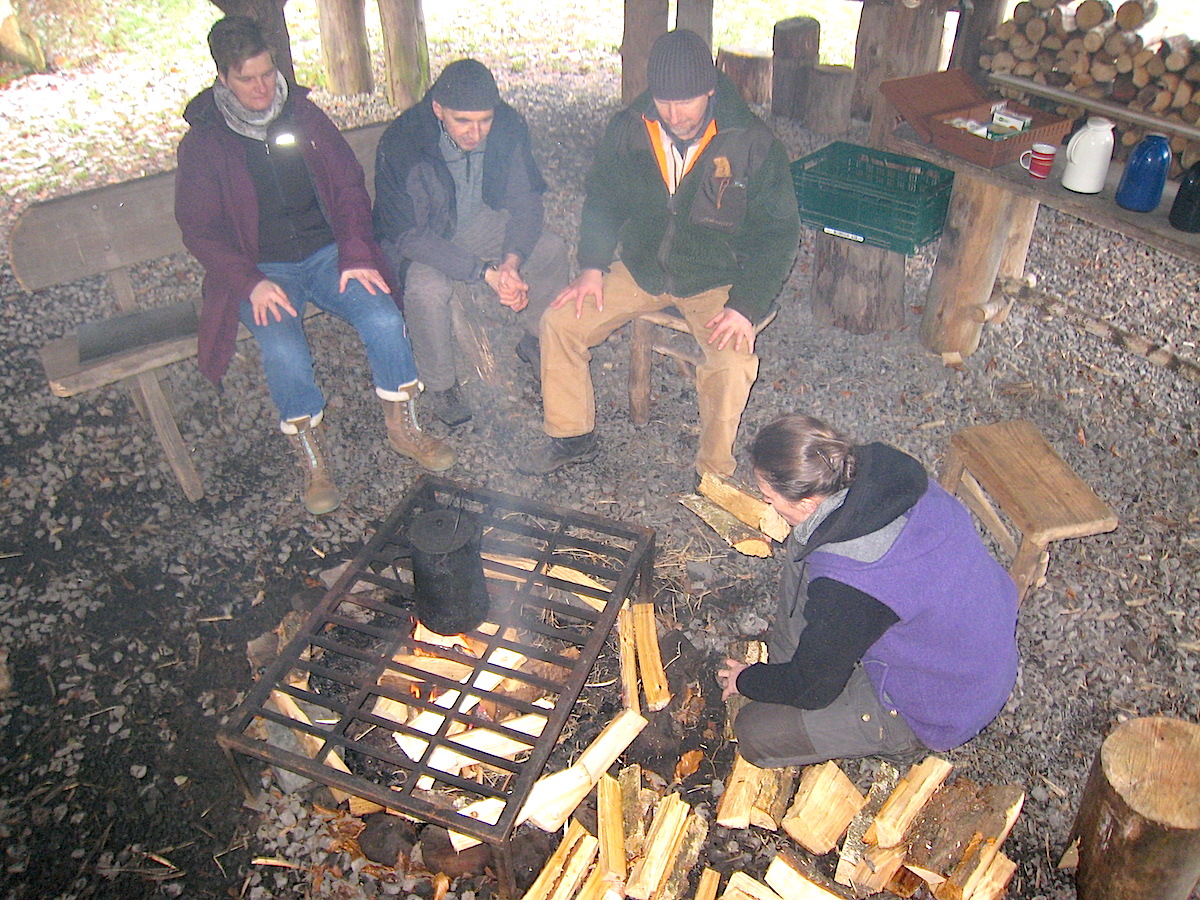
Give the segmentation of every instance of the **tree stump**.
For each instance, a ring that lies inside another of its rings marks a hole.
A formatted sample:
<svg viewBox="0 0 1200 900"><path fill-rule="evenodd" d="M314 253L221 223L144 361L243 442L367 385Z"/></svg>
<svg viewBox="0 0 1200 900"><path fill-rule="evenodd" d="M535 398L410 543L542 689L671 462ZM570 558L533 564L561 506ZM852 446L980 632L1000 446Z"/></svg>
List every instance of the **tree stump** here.
<svg viewBox="0 0 1200 900"><path fill-rule="evenodd" d="M851 124L852 99L855 87L855 72L852 67L836 65L818 65L811 68L803 104L804 108L801 119L806 128L823 135L842 135L849 131Z"/></svg>
<svg viewBox="0 0 1200 900"><path fill-rule="evenodd" d="M716 58L716 67L728 76L738 88L743 98L747 103L760 104L769 102L771 98L772 82L772 60L770 56L756 53L753 50L723 47L718 50Z"/></svg>
<svg viewBox="0 0 1200 900"><path fill-rule="evenodd" d="M898 253L820 232L815 236L812 306L814 317L820 324L833 325L857 334L896 330L903 325L905 257Z"/></svg>
<svg viewBox="0 0 1200 900"><path fill-rule="evenodd" d="M1186 900L1200 881L1200 726L1175 719L1153 717L1132 720L1119 725L1105 740L1089 774L1072 832L1079 840L1079 863L1075 879L1079 900L1127 900L1131 898L1154 898L1158 900Z"/></svg>
<svg viewBox="0 0 1200 900"><path fill-rule="evenodd" d="M817 19L809 17L793 17L776 22L773 30L771 109L773 115L796 119L802 117L809 70L819 62L820 23Z"/></svg>

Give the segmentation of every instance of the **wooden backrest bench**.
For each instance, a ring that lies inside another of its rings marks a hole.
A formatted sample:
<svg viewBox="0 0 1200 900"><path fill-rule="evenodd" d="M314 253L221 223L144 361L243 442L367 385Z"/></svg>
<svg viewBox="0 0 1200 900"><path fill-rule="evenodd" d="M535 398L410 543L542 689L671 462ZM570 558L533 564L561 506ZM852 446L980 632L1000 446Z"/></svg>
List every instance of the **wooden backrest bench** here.
<svg viewBox="0 0 1200 900"><path fill-rule="evenodd" d="M10 238L10 260L18 282L28 292L105 274L115 301L116 318L105 322L107 334L120 337L122 331L131 332L113 343L128 347L98 358L80 362L79 331L48 342L40 352L51 391L59 397L68 397L124 380L140 411L148 418L186 496L194 502L204 496L204 489L157 375L159 369L197 355L197 339L194 331L154 342L144 340L145 317L138 316L139 302L130 273L133 266L185 251L174 215L174 172L168 172L37 203L27 208L16 223ZM373 190L375 148L386 124L377 124L348 130L345 135L366 172L368 189ZM199 306L199 295L181 300ZM250 334L242 327L239 338Z"/></svg>

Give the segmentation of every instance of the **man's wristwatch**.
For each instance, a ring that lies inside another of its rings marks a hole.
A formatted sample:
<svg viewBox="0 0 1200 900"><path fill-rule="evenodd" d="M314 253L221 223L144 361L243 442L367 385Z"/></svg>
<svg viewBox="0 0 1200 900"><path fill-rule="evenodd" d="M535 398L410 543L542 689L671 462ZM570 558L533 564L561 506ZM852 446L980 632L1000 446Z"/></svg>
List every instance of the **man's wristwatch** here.
<svg viewBox="0 0 1200 900"><path fill-rule="evenodd" d="M489 271L498 271L499 267L495 261L485 261L480 269L479 280L482 282L486 282L486 276Z"/></svg>

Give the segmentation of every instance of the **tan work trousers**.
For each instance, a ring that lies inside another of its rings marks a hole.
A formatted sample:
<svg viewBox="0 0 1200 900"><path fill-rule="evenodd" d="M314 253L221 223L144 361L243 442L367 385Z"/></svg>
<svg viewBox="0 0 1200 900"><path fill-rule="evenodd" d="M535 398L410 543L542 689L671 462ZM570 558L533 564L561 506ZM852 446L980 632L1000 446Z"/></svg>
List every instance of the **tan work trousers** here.
<svg viewBox="0 0 1200 900"><path fill-rule="evenodd" d="M604 309L599 311L591 301L577 318L574 303L546 311L541 322L542 382L545 432L552 437L571 437L589 433L595 429L595 396L590 374L591 348L603 342L613 332L641 314L674 306L685 317L705 356L695 375L700 417L700 440L695 465L697 471L732 476L736 467L733 449L741 417L758 372L758 356L744 348L734 350L732 341L722 350L706 342L710 332L703 326L723 310L728 299L728 285L685 298L665 294L651 295L640 288L624 265L618 262L604 278Z"/></svg>

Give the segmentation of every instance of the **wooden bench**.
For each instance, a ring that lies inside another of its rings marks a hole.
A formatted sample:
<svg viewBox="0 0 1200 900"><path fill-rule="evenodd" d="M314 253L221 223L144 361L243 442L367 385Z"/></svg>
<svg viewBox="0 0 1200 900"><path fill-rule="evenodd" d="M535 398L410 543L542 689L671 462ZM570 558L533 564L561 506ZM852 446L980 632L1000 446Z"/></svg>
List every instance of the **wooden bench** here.
<svg viewBox="0 0 1200 900"><path fill-rule="evenodd" d="M630 360L628 385L631 422L636 426L645 426L649 420L650 398L650 375L653 353L657 352L676 361L685 377L694 378L694 370L704 359L703 352L692 336L687 322L673 306L663 310L643 314L630 323ZM779 309L773 303L767 316L755 326L756 336L774 320ZM687 337L676 337L678 333Z"/></svg>
<svg viewBox="0 0 1200 900"><path fill-rule="evenodd" d="M957 496L973 511L1011 559L1009 572L1018 588L1018 603L1041 582L1049 562L1048 545L1054 541L1110 532L1118 526L1117 516L1062 459L1033 424L1024 420L972 427L953 435L941 479L942 486ZM1019 540L1010 532L997 510L997 506L1019 534Z"/></svg>
<svg viewBox="0 0 1200 900"><path fill-rule="evenodd" d="M146 324L131 275L131 267L185 251L174 215L174 172L168 172L33 204L21 215L11 235L10 260L19 284L29 292L105 274L114 298L115 311L124 316L104 322L110 336L126 331L125 349L91 360L80 361L79 331L48 342L40 353L51 391L59 397L70 397L123 380L138 408L149 421L187 498L195 502L204 496L204 488L158 376L158 370L197 355L197 339L194 330L149 343L138 333ZM373 189L375 149L386 123L347 130L346 137L365 170L368 189ZM200 304L199 295L181 300L179 305ZM250 336L243 326L238 338Z"/></svg>

